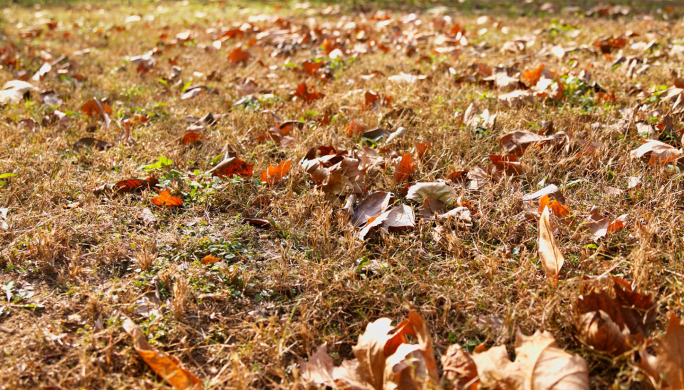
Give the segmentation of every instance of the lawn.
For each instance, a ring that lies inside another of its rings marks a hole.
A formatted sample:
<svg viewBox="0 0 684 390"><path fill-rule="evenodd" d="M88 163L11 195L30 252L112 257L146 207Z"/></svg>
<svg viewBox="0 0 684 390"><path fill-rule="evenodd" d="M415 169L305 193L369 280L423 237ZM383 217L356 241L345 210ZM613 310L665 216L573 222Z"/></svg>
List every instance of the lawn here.
<svg viewBox="0 0 684 390"><path fill-rule="evenodd" d="M684 388L684 311L683 136L684 88L684 8L673 2L625 5L490 2L327 3L205 1L163 2L71 2L7 4L0 15L0 216L0 389L253 389L349 388L354 389L505 389Z"/></svg>

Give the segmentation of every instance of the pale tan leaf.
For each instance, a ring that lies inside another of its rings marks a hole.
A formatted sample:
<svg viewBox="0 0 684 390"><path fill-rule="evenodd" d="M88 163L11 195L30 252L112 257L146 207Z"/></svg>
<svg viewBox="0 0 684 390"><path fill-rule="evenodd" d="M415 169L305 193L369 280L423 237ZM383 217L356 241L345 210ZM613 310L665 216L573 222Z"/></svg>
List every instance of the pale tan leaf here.
<svg viewBox="0 0 684 390"><path fill-rule="evenodd" d="M426 199L430 197L441 201L447 204L453 203L456 199L458 194L454 188L443 182L428 182L426 183L417 183L409 188L407 193L406 198L421 203Z"/></svg>
<svg viewBox="0 0 684 390"><path fill-rule="evenodd" d="M548 207L545 207L539 219L539 238L538 242L540 259L545 270L548 278L552 280L557 281L560 270L564 262L564 258L555 240L551 223L549 216L549 211Z"/></svg>

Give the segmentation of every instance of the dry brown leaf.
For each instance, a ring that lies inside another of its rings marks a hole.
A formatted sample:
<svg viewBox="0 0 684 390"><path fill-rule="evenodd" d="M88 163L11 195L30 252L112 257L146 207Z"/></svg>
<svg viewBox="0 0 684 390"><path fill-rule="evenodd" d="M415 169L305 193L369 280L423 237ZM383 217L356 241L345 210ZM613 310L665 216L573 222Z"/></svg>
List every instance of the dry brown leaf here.
<svg viewBox="0 0 684 390"><path fill-rule="evenodd" d="M663 388L670 389L684 389L684 329L681 325L678 318L674 313L669 313L669 323L665 335L656 341L654 348L656 356L652 356L647 352L644 346L640 352L641 358L639 365L652 379L656 385L662 380Z"/></svg>
<svg viewBox="0 0 684 390"><path fill-rule="evenodd" d="M500 386L507 389L524 390L532 390L571 389L578 390L589 389L589 381L587 364L581 357L571 355L557 346L553 337L550 333L537 331L533 336L525 336L519 332L516 338L516 358L514 362L510 361L505 346L494 347L483 353L477 353L473 355L482 385L488 387Z"/></svg>
<svg viewBox="0 0 684 390"><path fill-rule="evenodd" d="M581 339L597 350L616 356L643 342L655 320L655 308L651 295L636 293L627 282L621 279L612 277L608 285L603 286L579 297L576 303L577 310L576 325Z"/></svg>
<svg viewBox="0 0 684 390"><path fill-rule="evenodd" d="M501 148L506 155L522 155L529 146L537 142L543 141L547 139L547 137L527 131L514 131L501 137L499 141Z"/></svg>
<svg viewBox="0 0 684 390"><path fill-rule="evenodd" d="M432 197L429 197L424 200L421 208L418 213L419 218L422 220L430 220L436 215L444 214L446 210L446 204L440 200L436 199Z"/></svg>
<svg viewBox="0 0 684 390"><path fill-rule="evenodd" d="M556 242L553 234L553 230L549 216L549 208L545 206L539 220L539 238L538 242L540 259L545 270L547 276L550 280L557 281L560 270L564 262L563 256Z"/></svg>
<svg viewBox="0 0 684 390"><path fill-rule="evenodd" d="M178 390L195 389L200 389L203 383L195 376L181 365L178 359L161 351L154 349L147 340L142 330L130 319L126 318L123 324L123 328L132 338L134 342L134 348L143 360L149 365L151 369Z"/></svg>
<svg viewBox="0 0 684 390"><path fill-rule="evenodd" d="M638 148L630 152L630 158L640 158L649 154L650 154L650 158L648 162L649 165L654 165L658 163L663 164L676 160L684 155L681 149L678 149L670 145L657 140L649 139L643 141L644 143Z"/></svg>
<svg viewBox="0 0 684 390"><path fill-rule="evenodd" d="M370 194L365 198L361 202L354 210L352 218L352 224L357 227L361 227L367 225L370 219L381 215L387 208L393 195L388 192L383 192L381 191Z"/></svg>
<svg viewBox="0 0 684 390"><path fill-rule="evenodd" d="M455 389L464 389L469 384L473 384L477 382L478 374L477 367L472 357L457 344L451 344L441 359L442 365L444 373L442 378L443 388L445 383L455 384Z"/></svg>
<svg viewBox="0 0 684 390"><path fill-rule="evenodd" d="M207 265L205 264L210 264L215 263L221 260L221 258L211 255L206 255L202 260L202 264Z"/></svg>

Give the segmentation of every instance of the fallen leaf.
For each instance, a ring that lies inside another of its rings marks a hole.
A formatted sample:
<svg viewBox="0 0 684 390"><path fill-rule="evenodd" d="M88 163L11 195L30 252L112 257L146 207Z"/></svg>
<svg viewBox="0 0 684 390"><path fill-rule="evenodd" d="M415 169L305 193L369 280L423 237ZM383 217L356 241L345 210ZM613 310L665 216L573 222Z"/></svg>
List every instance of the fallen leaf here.
<svg viewBox="0 0 684 390"><path fill-rule="evenodd" d="M638 365L650 376L656 385L663 379L662 387L668 389L684 389L684 329L681 325L677 316L673 313L669 313L669 323L665 335L658 339L653 348L657 356L650 355L643 346L640 352L641 358Z"/></svg>
<svg viewBox="0 0 684 390"><path fill-rule="evenodd" d="M502 103L512 108L519 108L527 104L532 102L532 94L525 90L518 90L505 94L499 95L498 100Z"/></svg>
<svg viewBox="0 0 684 390"><path fill-rule="evenodd" d="M428 182L424 183L417 183L409 188L406 198L422 204L427 198L433 198L441 201L446 204L450 204L454 203L457 197L457 193L454 188L443 182Z"/></svg>
<svg viewBox="0 0 684 390"><path fill-rule="evenodd" d="M448 347L446 353L441 357L441 361L444 373L442 379L443 382L447 382L451 384L455 384L454 388L460 389L473 388L465 386L468 384L473 384L477 382L478 374L477 366L471 356L466 352L457 344L453 344Z"/></svg>
<svg viewBox="0 0 684 390"><path fill-rule="evenodd" d="M12 80L5 83L0 91L0 104L5 104L10 103L14 104L18 103L23 99L26 94L35 91L39 89L24 81L20 80Z"/></svg>
<svg viewBox="0 0 684 390"><path fill-rule="evenodd" d="M279 164L275 166L271 165L264 171L262 172L261 179L262 183L269 185L272 185L279 181L290 171L292 160L283 161Z"/></svg>
<svg viewBox="0 0 684 390"><path fill-rule="evenodd" d="M81 148L86 147L102 151L111 148L113 145L105 141L94 139L96 138L87 137L86 138L82 138L75 143L74 143L73 147L75 151L79 152Z"/></svg>
<svg viewBox="0 0 684 390"><path fill-rule="evenodd" d="M207 265L205 264L210 264L215 263L221 260L221 258L213 256L214 255L208 255L203 258L202 259L202 264Z"/></svg>
<svg viewBox="0 0 684 390"><path fill-rule="evenodd" d="M651 296L647 294L641 294L634 291L627 282L619 278L611 277L608 285L600 285L588 294L581 295L577 300L576 305L577 309L576 324L580 338L586 343L598 350L615 356L619 355L642 343L648 335L649 330L655 324L655 306Z"/></svg>
<svg viewBox="0 0 684 390"><path fill-rule="evenodd" d="M242 62L246 62L249 58L250 56L249 52L242 49L241 47L237 47L228 54L227 61L232 64L237 64Z"/></svg>
<svg viewBox="0 0 684 390"><path fill-rule="evenodd" d="M564 262L563 256L555 240L551 223L549 216L549 208L545 206L539 220L539 238L538 242L540 259L545 270L548 278L554 281L557 281L560 270Z"/></svg>
<svg viewBox="0 0 684 390"><path fill-rule="evenodd" d="M183 205L182 199L176 196L172 196L170 190L165 190L160 192L158 196L152 198L151 202L157 206L174 207L179 207Z"/></svg>
<svg viewBox="0 0 684 390"><path fill-rule="evenodd" d="M132 192L136 191L149 190L158 185L158 181L155 177L150 177L144 180L138 179L129 179L117 182L112 188L116 194L120 194Z"/></svg>
<svg viewBox="0 0 684 390"><path fill-rule="evenodd" d="M418 213L419 218L423 220L429 220L438 215L444 214L446 210L446 204L440 200L436 199L432 197L429 197L424 200L421 208Z"/></svg>
<svg viewBox="0 0 684 390"><path fill-rule="evenodd" d="M547 137L527 131L514 131L507 134L500 138L499 143L503 152L508 155L522 155L529 146L537 142L543 141L548 139Z"/></svg>
<svg viewBox="0 0 684 390"><path fill-rule="evenodd" d="M648 162L649 165L653 165L658 163L663 164L676 160L684 155L681 149L678 149L670 145L657 140L648 139L643 141L644 143L638 148L630 152L630 158L640 158L650 154L650 158Z"/></svg>
<svg viewBox="0 0 684 390"><path fill-rule="evenodd" d="M560 389L589 390L588 370L586 361L577 355L573 356L558 347L552 335L548 332L537 331L531 336L525 336L519 332L516 337L515 353L516 357L514 362L510 361L505 346L494 347L482 353L475 353L472 357L476 365L482 386L489 388L495 387L520 390L551 389Z"/></svg>
<svg viewBox="0 0 684 390"><path fill-rule="evenodd" d="M413 158L410 153L408 153L401 157L395 164L395 171L393 177L395 183L400 183L408 179L411 174L416 170L417 166L417 162Z"/></svg>
<svg viewBox="0 0 684 390"><path fill-rule="evenodd" d="M371 218L376 218L385 212L385 211L389 205L393 195L391 193L379 191L366 196L354 210L351 221L355 227L361 227L367 225Z"/></svg>
<svg viewBox="0 0 684 390"><path fill-rule="evenodd" d="M243 222L249 224L253 226L267 228L271 226L271 224L270 220L266 219L258 218L243 218Z"/></svg>
<svg viewBox="0 0 684 390"><path fill-rule="evenodd" d="M402 204L400 203L392 208L383 224L383 228L391 232L400 230L411 229L415 227L415 218L413 210L409 205Z"/></svg>
<svg viewBox="0 0 684 390"><path fill-rule="evenodd" d="M545 207L549 207L552 212L558 217L566 217L569 213L568 209L554 199L553 201L548 195L544 195L543 197L539 199L539 203L538 212L542 213Z"/></svg>
<svg viewBox="0 0 684 390"><path fill-rule="evenodd" d="M592 239L596 241L610 233L614 232L622 228L626 225L626 220L629 214L623 214L616 219L611 221L607 218L591 219L587 226L592 233Z"/></svg>
<svg viewBox="0 0 684 390"><path fill-rule="evenodd" d="M323 98L325 95L321 93L316 92L314 87L311 88L311 92L309 92L305 82L298 85L294 95L295 96L302 98L305 102L309 103L317 99Z"/></svg>
<svg viewBox="0 0 684 390"><path fill-rule="evenodd" d="M226 178L231 178L234 176L239 176L245 178L252 177L253 173L253 165L247 163L243 161L236 157L229 157L207 172L212 174L212 176Z"/></svg>
<svg viewBox="0 0 684 390"><path fill-rule="evenodd" d="M561 204L565 204L565 199L560 190L556 185L551 184L536 192L531 194L524 195L521 199L525 202L528 202L534 205L535 208L538 204L538 202L542 197L546 196L557 201Z"/></svg>
<svg viewBox="0 0 684 390"><path fill-rule="evenodd" d="M186 132L182 138L181 143L185 145L191 145L199 143L204 140L204 136L200 133L196 131L192 130Z"/></svg>
<svg viewBox="0 0 684 390"><path fill-rule="evenodd" d="M134 349L153 371L159 375L177 390L195 389L199 390L202 386L202 382L194 375L185 368L182 365L176 358L152 347L142 330L127 317L123 324L124 330L132 337L134 344Z"/></svg>
<svg viewBox="0 0 684 390"><path fill-rule="evenodd" d="M99 99L91 99L82 105L81 109L83 113L84 113L88 116L92 117L99 116L103 116L104 114L111 115L113 112L111 107L105 103L100 101Z"/></svg>

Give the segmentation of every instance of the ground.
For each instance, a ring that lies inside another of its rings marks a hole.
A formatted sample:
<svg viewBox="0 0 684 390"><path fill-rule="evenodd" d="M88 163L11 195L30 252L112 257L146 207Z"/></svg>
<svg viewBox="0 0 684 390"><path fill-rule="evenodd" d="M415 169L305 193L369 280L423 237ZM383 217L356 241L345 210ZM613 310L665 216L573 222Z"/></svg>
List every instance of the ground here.
<svg viewBox="0 0 684 390"><path fill-rule="evenodd" d="M550 331L560 347L587 360L591 388L650 388L634 349L617 357L592 349L579 337L576 301L590 282L610 275L626 280L635 290L653 297L656 322L649 338L663 333L669 313L684 316L683 287L682 174L675 158L650 162L629 154L650 137L680 149L680 116L675 98L667 99L681 69L682 9L669 3L620 13L606 8L587 15L593 4L570 9L533 2L518 6L418 3L392 8L393 4L258 3L213 1L203 4L170 2L63 4L3 8L0 82L24 79L36 89L0 108L0 176L0 208L0 276L4 302L0 304L0 389L163 388L170 386L143 362L122 325L127 317L137 324L154 347L177 358L209 388L307 388L298 358L306 359L324 342L336 365L352 356L352 348L368 323L385 316L399 322L413 310L425 318L438 357L453 343L471 352L478 346L506 345L512 353L516 332ZM371 192L386 191L418 213L422 204L405 197L411 184L445 179L458 196L449 207L466 207L473 217L470 226L442 220L416 221L414 228L387 232L375 228L362 240L342 206L354 191L359 202ZM330 188L317 181L301 164L308 150L329 145L351 157L365 147L381 152L354 185ZM491 166L490 155L506 155L498 139L513 131L543 132L551 120L554 133L568 136L559 143L528 146L513 174L490 174L474 187L446 179L453 172ZM569 215L552 218L555 238L565 260L556 281L545 270L538 253L539 215L521 198L553 183L560 188ZM527 81L542 64L552 83L545 91L519 81L503 87L485 79L500 66L507 75ZM593 207L610 221L628 213L625 226L594 240L588 219ZM221 178L208 172L229 154L253 166L253 173ZM159 185L117 194L116 182L157 177ZM465 115L472 103L497 115L494 125ZM374 128L405 132L390 141L361 136ZM153 202L162 189L181 199L182 206ZM292 168L281 177L261 173L289 159ZM500 98L513 89L526 91L531 98L516 103ZM110 143L107 148L73 145L86 136ZM184 136L193 124L201 139L195 144ZM397 158L414 161L404 176ZM211 113L216 123L190 122ZM304 61L323 65L307 73ZM597 149L587 153L585 142L597 142Z"/></svg>

